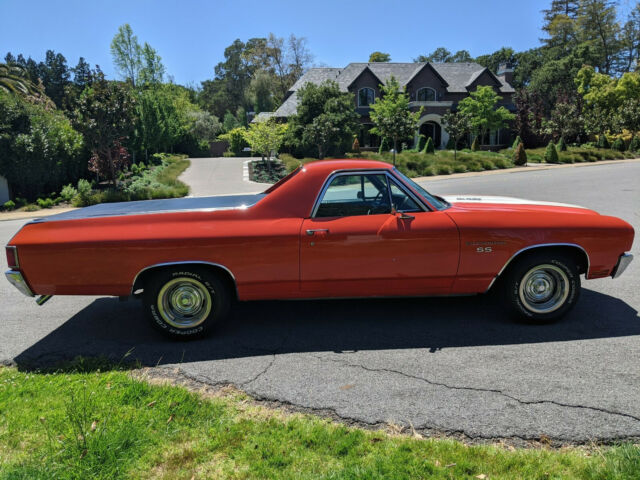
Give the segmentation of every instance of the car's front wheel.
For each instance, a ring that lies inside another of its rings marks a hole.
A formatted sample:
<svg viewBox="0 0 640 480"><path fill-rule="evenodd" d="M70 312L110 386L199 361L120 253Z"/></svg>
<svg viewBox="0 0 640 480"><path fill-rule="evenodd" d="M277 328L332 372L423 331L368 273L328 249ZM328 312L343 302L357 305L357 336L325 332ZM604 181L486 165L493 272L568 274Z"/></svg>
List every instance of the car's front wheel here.
<svg viewBox="0 0 640 480"><path fill-rule="evenodd" d="M523 320L535 323L548 323L559 319L574 307L579 297L580 289L580 278L575 261L570 257L565 255L548 253L540 253L528 256L520 260L509 270L504 281L505 293L511 311L518 317Z"/></svg>
<svg viewBox="0 0 640 480"><path fill-rule="evenodd" d="M213 326L227 314L230 303L229 290L219 278L204 268L185 266L161 270L152 277L145 286L143 297L144 304L147 315L155 328L172 338L185 339L200 337L208 333Z"/></svg>

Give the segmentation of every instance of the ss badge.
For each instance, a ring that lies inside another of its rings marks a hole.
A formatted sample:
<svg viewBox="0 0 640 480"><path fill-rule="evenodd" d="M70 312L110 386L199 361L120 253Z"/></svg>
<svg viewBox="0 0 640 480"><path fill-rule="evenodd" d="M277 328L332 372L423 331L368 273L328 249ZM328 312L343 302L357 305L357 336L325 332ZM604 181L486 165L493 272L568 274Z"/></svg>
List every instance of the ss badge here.
<svg viewBox="0 0 640 480"><path fill-rule="evenodd" d="M477 253L491 253L492 251L492 247L490 246L486 247L477 247L476 250Z"/></svg>

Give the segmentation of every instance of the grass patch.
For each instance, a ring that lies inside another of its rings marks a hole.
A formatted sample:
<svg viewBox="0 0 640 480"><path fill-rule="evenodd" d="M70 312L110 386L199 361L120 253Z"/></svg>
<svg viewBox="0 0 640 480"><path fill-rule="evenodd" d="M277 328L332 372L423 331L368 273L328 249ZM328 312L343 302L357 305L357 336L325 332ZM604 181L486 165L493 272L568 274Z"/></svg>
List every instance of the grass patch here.
<svg viewBox="0 0 640 480"><path fill-rule="evenodd" d="M474 172L497 169L510 168L514 166L509 154L485 151L474 152L466 149L457 152L456 156L452 150L439 150L432 154L428 154L412 151L405 151L396 155L396 165L399 170L409 177L413 177L437 175L446 175L454 173ZM363 158L393 163L393 157L391 153L385 152L381 154L373 152L364 152L357 154L346 154L350 158ZM301 165L318 159L312 158L297 159L287 154L283 154L279 156L289 172Z"/></svg>
<svg viewBox="0 0 640 480"><path fill-rule="evenodd" d="M249 163L249 177L251 181L262 183L275 183L286 176L289 173L286 168L283 162L278 160L271 160L269 163L265 160L255 160Z"/></svg>
<svg viewBox="0 0 640 480"><path fill-rule="evenodd" d="M604 149L592 147L568 147L567 151L558 151L559 163L569 163L592 162L608 160L625 159L630 159L639 157L637 153L627 151L623 152L610 149ZM533 149L526 149L528 162L537 163L544 163L544 157L545 147ZM501 153L509 152L509 150L503 150Z"/></svg>
<svg viewBox="0 0 640 480"><path fill-rule="evenodd" d="M80 194L73 199L73 205L79 207L102 203L118 202L138 200L177 198L187 196L190 187L177 179L180 175L190 165L190 161L183 155L157 154L158 165L144 166L132 165L132 174L126 176L122 174L116 188L111 187L104 189L92 189L88 192Z"/></svg>
<svg viewBox="0 0 640 480"><path fill-rule="evenodd" d="M467 446L455 440L426 439L348 427L309 415L289 414L257 405L240 392L205 397L174 386L153 385L136 379L131 372L116 369L104 372L96 365L79 365L58 373L20 372L14 368L0 367L0 479L39 479L198 478L345 479L368 478L409 479L419 478L472 479L483 474L492 479L535 478L633 479L640 470L640 447L629 444L607 447L564 449L513 449L492 445Z"/></svg>

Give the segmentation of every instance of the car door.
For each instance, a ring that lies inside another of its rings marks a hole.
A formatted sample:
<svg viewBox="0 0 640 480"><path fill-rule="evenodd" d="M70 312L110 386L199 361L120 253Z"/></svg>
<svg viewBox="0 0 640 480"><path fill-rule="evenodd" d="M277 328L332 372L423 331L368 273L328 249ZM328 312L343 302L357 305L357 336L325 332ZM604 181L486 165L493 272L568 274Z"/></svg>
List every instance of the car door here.
<svg viewBox="0 0 640 480"><path fill-rule="evenodd" d="M331 176L320 193L311 216L303 221L301 232L300 271L302 295L313 297L348 297L440 294L449 292L457 271L459 252L459 240L457 228L446 212L426 209L414 195L384 171L383 172L340 172Z"/></svg>

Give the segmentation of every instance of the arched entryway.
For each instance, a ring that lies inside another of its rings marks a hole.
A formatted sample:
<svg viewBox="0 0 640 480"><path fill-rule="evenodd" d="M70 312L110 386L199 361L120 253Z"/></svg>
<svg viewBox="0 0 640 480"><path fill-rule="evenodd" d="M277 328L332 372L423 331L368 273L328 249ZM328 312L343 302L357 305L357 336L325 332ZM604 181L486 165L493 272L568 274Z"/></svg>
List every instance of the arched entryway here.
<svg viewBox="0 0 640 480"><path fill-rule="evenodd" d="M425 136L425 140L428 138L432 138L435 148L440 149L445 147L450 137L441 123L441 115L431 113L422 116L419 122L417 132L416 130L415 138L416 146L419 139L419 135L421 134Z"/></svg>
<svg viewBox="0 0 640 480"><path fill-rule="evenodd" d="M435 147L438 148L441 144L441 126L434 121L426 121L420 126L419 130L419 134L424 136L425 142L430 138L431 138Z"/></svg>

